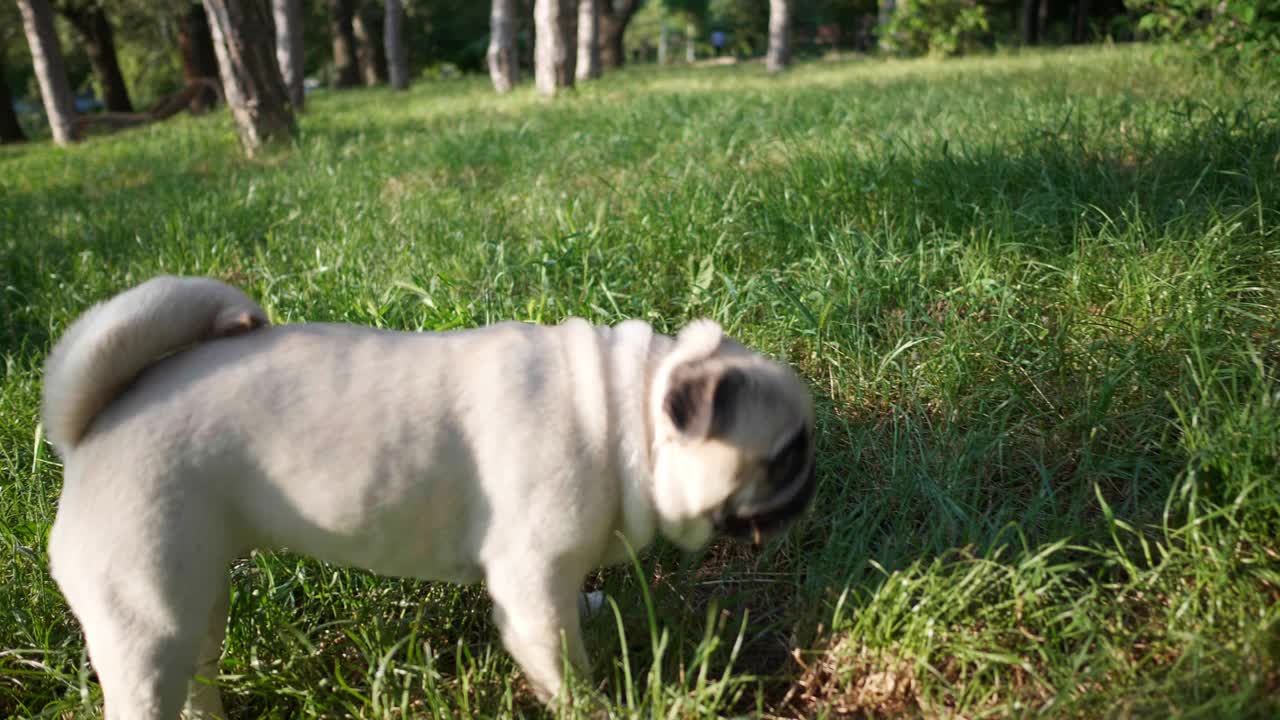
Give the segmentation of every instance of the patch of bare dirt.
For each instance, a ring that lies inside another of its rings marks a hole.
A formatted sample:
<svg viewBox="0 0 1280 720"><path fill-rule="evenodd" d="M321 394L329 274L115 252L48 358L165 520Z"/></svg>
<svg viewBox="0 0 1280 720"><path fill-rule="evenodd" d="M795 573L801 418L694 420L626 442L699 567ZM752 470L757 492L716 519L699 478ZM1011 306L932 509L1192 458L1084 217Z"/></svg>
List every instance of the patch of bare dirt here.
<svg viewBox="0 0 1280 720"><path fill-rule="evenodd" d="M796 652L793 657L801 672L770 716L778 718L809 718L821 711L829 717L849 718L932 717L949 714L931 710L928 699L922 695L909 662L886 656L878 656L863 650L850 650L848 640L841 640L834 646L807 659Z"/></svg>

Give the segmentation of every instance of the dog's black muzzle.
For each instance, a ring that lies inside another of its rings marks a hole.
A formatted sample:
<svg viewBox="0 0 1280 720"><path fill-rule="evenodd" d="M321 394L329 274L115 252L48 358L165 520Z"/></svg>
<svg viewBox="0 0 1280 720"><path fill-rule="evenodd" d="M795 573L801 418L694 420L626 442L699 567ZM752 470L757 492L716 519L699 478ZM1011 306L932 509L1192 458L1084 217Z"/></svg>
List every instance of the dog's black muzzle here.
<svg viewBox="0 0 1280 720"><path fill-rule="evenodd" d="M728 502L713 512L710 519L718 533L741 539L751 539L758 544L764 538L781 530L793 519L804 511L815 494L816 486L815 464L810 461L800 488L796 489L786 501L779 505L755 514L745 516L732 513L727 509ZM779 493L785 492L791 488L783 488Z"/></svg>

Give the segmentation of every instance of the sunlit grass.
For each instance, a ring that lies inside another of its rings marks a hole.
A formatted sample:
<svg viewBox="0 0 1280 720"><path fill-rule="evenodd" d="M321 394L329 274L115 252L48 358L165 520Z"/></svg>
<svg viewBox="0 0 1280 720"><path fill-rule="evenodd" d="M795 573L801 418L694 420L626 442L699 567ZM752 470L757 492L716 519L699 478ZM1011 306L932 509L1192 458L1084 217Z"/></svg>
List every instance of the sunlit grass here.
<svg viewBox="0 0 1280 720"><path fill-rule="evenodd" d="M725 543L690 557L661 544L639 563L591 578L617 601L587 627L597 672L557 715L587 714L598 701L625 717L864 714L1271 717L1280 712L1280 482L1276 463L1280 441L1280 118L1274 78L1197 75L1142 48L1097 48L944 62L864 61L806 64L778 79L755 67L626 70L548 104L525 88L498 98L481 78L416 86L407 96L367 89L311 97L296 147L245 162L224 113L96 139L66 151L43 145L0 150L0 538L10 560L0 567L0 716L87 714L97 697L78 631L47 574L44 545L60 482L58 463L36 434L40 363L52 340L87 305L159 272L215 275L245 287L278 322L339 320L406 329L446 329L512 318L548 323L576 314L604 324L638 316L670 331L694 316L713 316L744 341L794 363L811 382L820 408L820 499L793 533L759 553ZM386 579L265 553L237 563L224 680L228 707L245 717L536 715L540 712L493 633L483 590Z"/></svg>

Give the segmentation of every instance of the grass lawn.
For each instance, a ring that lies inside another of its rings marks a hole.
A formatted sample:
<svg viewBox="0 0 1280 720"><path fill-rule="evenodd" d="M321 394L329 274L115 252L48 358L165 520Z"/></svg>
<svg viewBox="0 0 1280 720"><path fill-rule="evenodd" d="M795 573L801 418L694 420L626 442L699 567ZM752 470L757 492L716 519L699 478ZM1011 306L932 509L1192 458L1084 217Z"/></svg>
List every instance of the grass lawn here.
<svg viewBox="0 0 1280 720"><path fill-rule="evenodd" d="M528 87L498 98L480 78L415 86L406 96L373 89L311 96L297 147L251 163L242 158L227 113L94 139L67 151L44 144L0 150L0 716L91 716L100 698L78 629L46 571L45 543L61 483L60 466L36 428L42 359L54 338L88 305L160 272L211 275L242 285L279 322L335 320L405 329L451 329L506 319L553 322L574 314L607 324L638 316L670 332L697 315L715 317L744 342L794 363L811 383L819 406L819 500L787 536L759 552L722 542L693 557L660 543L632 566L592 577L617 602L587 626L596 682L579 686L625 717L986 715L1276 717L1280 707L1280 89L1277 78L1213 76L1143 48L1091 49L943 62L852 61L805 64L777 80L757 66L621 71L551 104L537 101ZM241 717L542 715L490 626L483 590L374 577L287 555L258 554L236 565L223 683L228 710Z"/></svg>

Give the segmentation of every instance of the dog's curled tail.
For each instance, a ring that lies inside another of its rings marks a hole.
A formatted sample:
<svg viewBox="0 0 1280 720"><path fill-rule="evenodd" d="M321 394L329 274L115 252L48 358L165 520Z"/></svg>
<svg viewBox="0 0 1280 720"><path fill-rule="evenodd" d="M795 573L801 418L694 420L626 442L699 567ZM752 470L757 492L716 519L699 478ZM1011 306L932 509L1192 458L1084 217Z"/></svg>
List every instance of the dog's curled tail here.
<svg viewBox="0 0 1280 720"><path fill-rule="evenodd" d="M165 356L204 341L248 331L268 323L263 309L238 289L212 279L159 276L90 308L67 330L46 359L42 403L42 419L47 437L63 457L81 441L95 417L146 367Z"/></svg>

